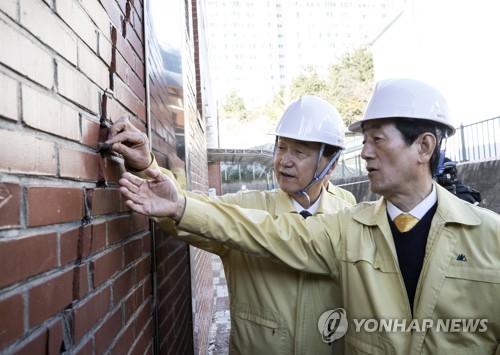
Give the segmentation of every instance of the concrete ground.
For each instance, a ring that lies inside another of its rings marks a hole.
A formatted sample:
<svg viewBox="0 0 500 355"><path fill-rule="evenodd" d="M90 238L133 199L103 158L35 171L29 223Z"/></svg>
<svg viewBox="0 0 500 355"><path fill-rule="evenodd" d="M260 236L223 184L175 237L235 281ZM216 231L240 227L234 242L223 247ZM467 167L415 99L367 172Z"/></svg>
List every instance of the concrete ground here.
<svg viewBox="0 0 500 355"><path fill-rule="evenodd" d="M207 355L228 355L228 345L230 329L229 301L227 285L221 261L217 255L213 254L212 257L214 293L214 304L212 322L210 333L208 351Z"/></svg>

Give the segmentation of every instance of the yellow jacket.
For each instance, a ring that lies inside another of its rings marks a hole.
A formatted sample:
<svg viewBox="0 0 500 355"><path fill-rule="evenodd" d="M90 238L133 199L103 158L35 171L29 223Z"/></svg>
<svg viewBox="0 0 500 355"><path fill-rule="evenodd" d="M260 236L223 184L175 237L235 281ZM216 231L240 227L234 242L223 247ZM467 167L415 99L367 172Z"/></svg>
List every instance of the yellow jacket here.
<svg viewBox="0 0 500 355"><path fill-rule="evenodd" d="M342 354L343 340L328 344L323 341L318 330L317 322L322 312L342 306L341 294L337 284L328 276L310 274L295 270L266 258L260 258L237 251L217 242L192 234L178 232L172 229L173 223L168 219L156 219L160 226L178 238L196 247L219 255L223 264L229 292L231 324L229 354L253 354L257 355L272 354L281 354L285 355L298 354L308 355L313 354ZM238 205L245 208L252 208L264 210L274 217L284 214L292 213L302 218L297 213L289 196L281 189L270 191L247 191L213 197L193 193L186 191L186 195L201 201L215 201ZM351 205L323 189L322 196L317 214L330 213ZM173 180L172 174L166 168L161 171Z"/></svg>
<svg viewBox="0 0 500 355"><path fill-rule="evenodd" d="M474 206L457 198L435 183L438 197L438 207L432 221L427 243L427 249L416 292L413 313L418 326L411 328L412 316L386 212L386 200L382 198L375 202L363 203L335 214L314 216L303 220L292 214L284 214L276 219L263 211L247 210L223 204L203 203L188 198L185 213L178 227L222 242L255 255L272 256L298 270L332 276L342 291L348 326L345 342L346 354L500 354L500 216L494 212ZM397 324L405 323L404 329L379 327L392 319ZM464 324L469 320L476 325L475 331L464 332ZM363 320L370 320L369 327L359 326Z"/></svg>
<svg viewBox="0 0 500 355"><path fill-rule="evenodd" d="M357 203L355 197L351 192L333 184L329 181L327 187L327 191L332 194L340 198L345 201L349 202L350 204L354 205Z"/></svg>

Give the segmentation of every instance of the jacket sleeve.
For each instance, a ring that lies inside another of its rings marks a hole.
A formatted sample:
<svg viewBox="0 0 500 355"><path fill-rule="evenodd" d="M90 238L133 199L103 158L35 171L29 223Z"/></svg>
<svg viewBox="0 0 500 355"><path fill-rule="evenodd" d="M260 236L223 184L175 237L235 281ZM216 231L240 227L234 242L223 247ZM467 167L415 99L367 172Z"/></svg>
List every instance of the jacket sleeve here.
<svg viewBox="0 0 500 355"><path fill-rule="evenodd" d="M200 249L222 256L230 249L225 245L216 240L206 238L201 234L194 232L192 233L188 231L179 230L174 221L169 218L151 218L158 223L161 228L176 238ZM201 202L206 202L219 199L216 197L209 197L201 194L184 191L184 194L191 199L200 201Z"/></svg>
<svg viewBox="0 0 500 355"><path fill-rule="evenodd" d="M191 232L222 243L230 248L258 256L274 258L295 269L318 274L327 274L337 278L339 271L338 257L342 242L342 213L315 215L304 220L299 214L282 214L274 219L267 211L252 209L244 209L234 205L212 202L203 202L187 197L185 212L177 228Z"/></svg>
<svg viewBox="0 0 500 355"><path fill-rule="evenodd" d="M160 228L176 238L196 247L221 256L225 254L228 250L228 248L222 244L195 234L181 231L177 229L174 221L169 218L154 218L150 218L160 226ZM155 168L160 170L162 174L169 178L175 186L178 192L194 199L198 199L201 201L209 201L208 196L187 191L185 191L186 183L185 173L178 168L172 172L169 170L158 166L153 154L152 156L152 162L149 167L155 169ZM142 171L140 172L134 172L138 176L146 179L150 178Z"/></svg>

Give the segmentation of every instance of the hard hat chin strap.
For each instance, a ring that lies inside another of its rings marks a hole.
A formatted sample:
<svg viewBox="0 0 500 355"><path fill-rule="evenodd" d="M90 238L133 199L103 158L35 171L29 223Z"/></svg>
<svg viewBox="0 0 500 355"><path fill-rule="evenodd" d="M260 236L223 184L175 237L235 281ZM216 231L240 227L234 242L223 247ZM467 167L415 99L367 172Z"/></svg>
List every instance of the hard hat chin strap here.
<svg viewBox="0 0 500 355"><path fill-rule="evenodd" d="M317 164L314 175L312 179L307 186L300 190L294 193L297 195L305 195L308 200L310 207L310 198L306 192L312 185L321 180L326 176L329 170L335 163L338 159L341 153L341 149L339 149L337 153L333 156L319 174L317 174L317 170L320 164L320 161L323 154L326 145L322 142L320 149Z"/></svg>
<svg viewBox="0 0 500 355"><path fill-rule="evenodd" d="M433 172L433 179L444 172L444 161L446 153L446 140L447 136L446 131L441 135L440 135L438 143L439 147L439 157L438 164L436 169L437 170ZM444 142L444 147L442 147L442 146Z"/></svg>

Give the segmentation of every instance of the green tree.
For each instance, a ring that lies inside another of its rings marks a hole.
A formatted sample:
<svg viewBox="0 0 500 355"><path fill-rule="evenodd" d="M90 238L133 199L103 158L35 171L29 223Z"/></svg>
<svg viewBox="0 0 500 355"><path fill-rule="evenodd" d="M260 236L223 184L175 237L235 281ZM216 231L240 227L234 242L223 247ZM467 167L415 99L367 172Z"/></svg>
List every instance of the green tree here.
<svg viewBox="0 0 500 355"><path fill-rule="evenodd" d="M328 92L326 98L328 100L337 107L347 125L362 117L372 91L374 83L373 66L373 60L371 52L366 48L359 48L352 52L344 55L339 63L330 66L327 80L328 86Z"/></svg>
<svg viewBox="0 0 500 355"><path fill-rule="evenodd" d="M290 99L293 100L305 95L315 95L322 96L327 90L327 82L320 78L314 67L310 66L304 67L304 72L294 79L292 81L290 87Z"/></svg>
<svg viewBox="0 0 500 355"><path fill-rule="evenodd" d="M244 100L238 95L236 89L232 89L226 98L225 104L222 105L222 109L220 113L219 113L221 118L231 118L229 117L240 119L238 120L245 121L250 116L245 106Z"/></svg>
<svg viewBox="0 0 500 355"><path fill-rule="evenodd" d="M327 83L323 78L322 80L313 66L307 66L300 75L293 79L289 87L282 87L269 103L268 101L263 113L274 120L278 120L285 109L291 102L304 95L314 95L326 98L328 90Z"/></svg>
<svg viewBox="0 0 500 355"><path fill-rule="evenodd" d="M270 118L271 120L276 121L280 118L287 105L289 101L287 90L285 87L281 87L279 91L275 94L271 101L267 102L263 110L263 114Z"/></svg>

